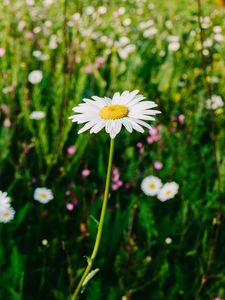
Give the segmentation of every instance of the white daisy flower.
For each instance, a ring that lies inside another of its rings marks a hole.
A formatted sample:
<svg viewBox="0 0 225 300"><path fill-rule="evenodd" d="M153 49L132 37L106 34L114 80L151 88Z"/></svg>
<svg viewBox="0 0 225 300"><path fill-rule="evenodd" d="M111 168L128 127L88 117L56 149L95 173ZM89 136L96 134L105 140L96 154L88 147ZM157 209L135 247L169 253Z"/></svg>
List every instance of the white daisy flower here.
<svg viewBox="0 0 225 300"><path fill-rule="evenodd" d="M40 111L33 111L32 113L31 111L30 117L29 115L30 119L36 120L40 120L44 118L46 114L44 113L46 112Z"/></svg>
<svg viewBox="0 0 225 300"><path fill-rule="evenodd" d="M180 43L178 42L171 42L170 44L169 42L168 49L169 51L176 52L178 49L179 51L180 46Z"/></svg>
<svg viewBox="0 0 225 300"><path fill-rule="evenodd" d="M42 80L43 76L43 75L42 71L38 70L33 70L35 71L30 72L28 76L28 81L33 84L37 84L38 83Z"/></svg>
<svg viewBox="0 0 225 300"><path fill-rule="evenodd" d="M141 188L144 193L149 196L156 196L159 192L162 186L162 182L158 177L154 176L149 176L145 178L144 178L141 184Z"/></svg>
<svg viewBox="0 0 225 300"><path fill-rule="evenodd" d="M162 202L166 201L173 198L177 193L179 188L179 185L175 182L168 182L170 183L165 183L162 188L159 192L157 196L158 199Z"/></svg>
<svg viewBox="0 0 225 300"><path fill-rule="evenodd" d="M48 189L44 187L42 188L36 188L34 192L34 199L39 202L45 204L52 200L54 198L53 193L51 189Z"/></svg>
<svg viewBox="0 0 225 300"><path fill-rule="evenodd" d="M10 198L8 197L6 192L4 192L0 191L0 211L4 210L5 209L10 207Z"/></svg>
<svg viewBox="0 0 225 300"><path fill-rule="evenodd" d="M206 101L206 108L211 110L215 110L224 106L224 103L221 97L222 96L216 95L212 95L212 97Z"/></svg>
<svg viewBox="0 0 225 300"><path fill-rule="evenodd" d="M10 206L2 210L0 210L0 223L6 223L10 222L13 218L14 220L15 210Z"/></svg>
<svg viewBox="0 0 225 300"><path fill-rule="evenodd" d="M73 110L76 114L70 117L71 121L79 124L86 123L78 132L79 134L90 129L90 133L97 133L104 128L107 133L109 134L112 139L121 131L122 125L131 133L134 130L143 133L144 131L143 126L151 130L151 126L143 120L150 121L155 120L154 116L160 112L154 109L157 105L154 101L142 101L146 98L142 95L138 95L138 90L132 91L134 92L125 91L121 94L118 92L114 94L113 98L92 96L92 99L83 99L84 102L73 108Z"/></svg>

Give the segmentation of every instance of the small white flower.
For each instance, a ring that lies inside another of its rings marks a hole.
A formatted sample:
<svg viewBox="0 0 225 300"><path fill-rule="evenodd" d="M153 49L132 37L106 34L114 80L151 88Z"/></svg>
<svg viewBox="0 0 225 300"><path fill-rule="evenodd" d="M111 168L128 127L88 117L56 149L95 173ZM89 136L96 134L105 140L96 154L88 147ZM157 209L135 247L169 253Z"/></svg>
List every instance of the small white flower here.
<svg viewBox="0 0 225 300"><path fill-rule="evenodd" d="M92 15L94 12L95 11L93 6L88 6L87 8L86 6L85 13L88 15Z"/></svg>
<svg viewBox="0 0 225 300"><path fill-rule="evenodd" d="M40 120L44 118L46 114L44 113L46 112L40 111L33 111L32 113L31 111L30 117L29 115L30 119L36 120Z"/></svg>
<svg viewBox="0 0 225 300"><path fill-rule="evenodd" d="M49 49L53 49L52 50L56 49L58 45L57 42L57 36L56 35L52 35L50 38L49 45L48 44Z"/></svg>
<svg viewBox="0 0 225 300"><path fill-rule="evenodd" d="M35 4L35 1L33 0L26 0L27 5L30 5L31 6Z"/></svg>
<svg viewBox="0 0 225 300"><path fill-rule="evenodd" d="M54 0L43 0L43 5L46 6L51 6L49 5L53 4Z"/></svg>
<svg viewBox="0 0 225 300"><path fill-rule="evenodd" d="M10 198L8 197L6 192L4 192L0 191L0 211L10 207Z"/></svg>
<svg viewBox="0 0 225 300"><path fill-rule="evenodd" d="M43 53L39 50L34 50L32 53L33 56L37 58L39 58L42 54Z"/></svg>
<svg viewBox="0 0 225 300"><path fill-rule="evenodd" d="M0 210L0 223L6 223L10 222L13 218L14 220L15 210L10 206L2 210Z"/></svg>
<svg viewBox="0 0 225 300"><path fill-rule="evenodd" d="M215 110L224 106L224 103L221 97L222 96L216 95L212 95L211 99L208 99L206 102L206 108L211 110Z"/></svg>
<svg viewBox="0 0 225 300"><path fill-rule="evenodd" d="M132 22L130 18L127 18L123 20L123 25L125 26L129 26Z"/></svg>
<svg viewBox="0 0 225 300"><path fill-rule="evenodd" d="M14 88L13 86L8 86L4 88L3 87L2 91L5 95L6 94L13 92Z"/></svg>
<svg viewBox="0 0 225 300"><path fill-rule="evenodd" d="M223 42L224 40L224 35L219 33L218 33L214 35L214 40L218 42Z"/></svg>
<svg viewBox="0 0 225 300"><path fill-rule="evenodd" d="M178 42L171 42L170 44L169 42L168 49L169 51L176 52L178 49L179 51L180 46L180 43Z"/></svg>
<svg viewBox="0 0 225 300"><path fill-rule="evenodd" d="M213 40L210 38L206 39L203 43L203 46L207 48L208 48L212 47L213 43Z"/></svg>
<svg viewBox="0 0 225 300"><path fill-rule="evenodd" d="M42 245L45 246L49 245L48 244L48 240L47 239L43 239L42 241Z"/></svg>
<svg viewBox="0 0 225 300"><path fill-rule="evenodd" d="M169 237L168 236L165 240L165 243L168 244L168 245L172 243L172 239Z"/></svg>
<svg viewBox="0 0 225 300"><path fill-rule="evenodd" d="M119 57L120 55L121 59L126 59L130 53L134 52L136 50L136 46L134 44L130 44L126 46L126 47L118 49Z"/></svg>
<svg viewBox="0 0 225 300"><path fill-rule="evenodd" d="M98 13L101 14L101 15L106 13L107 12L107 8L104 6L100 6L98 9Z"/></svg>
<svg viewBox="0 0 225 300"><path fill-rule="evenodd" d="M175 198L173 197L177 194L179 187L179 185L175 182L168 182L170 183L165 183L162 188L159 192L157 196L158 199L162 202L166 201L170 199Z"/></svg>
<svg viewBox="0 0 225 300"><path fill-rule="evenodd" d="M28 81L33 84L37 84L38 83L42 80L43 76L43 75L42 71L38 70L33 70L35 71L30 72L28 76Z"/></svg>
<svg viewBox="0 0 225 300"><path fill-rule="evenodd" d="M175 35L169 35L167 38L168 42L172 43L175 42L179 42L179 37Z"/></svg>
<svg viewBox="0 0 225 300"><path fill-rule="evenodd" d="M34 199L39 202L45 204L52 200L54 197L51 189L48 189L44 187L42 188L36 188L34 192Z"/></svg>
<svg viewBox="0 0 225 300"><path fill-rule="evenodd" d="M222 31L222 27L220 26L214 26L213 28L213 32L216 33L221 33Z"/></svg>
<svg viewBox="0 0 225 300"><path fill-rule="evenodd" d="M158 31L157 28L153 27L151 27L149 28L143 32L143 36L147 38L150 37L154 36Z"/></svg>
<svg viewBox="0 0 225 300"><path fill-rule="evenodd" d="M96 96L92 96L92 99L83 99L84 102L73 108L73 110L76 114L68 118L79 124L87 123L78 131L78 134L90 130L90 133L97 133L104 128L107 133L108 133L112 139L121 131L123 125L130 133L134 130L143 133L144 131L143 127L151 129L151 126L143 120L151 121L156 119L152 117L161 112L154 109L157 105L154 101L142 101L146 98L142 95L138 95L138 90L132 91L134 92L125 91L121 94L118 92L114 94L112 99L107 97L102 98Z"/></svg>
<svg viewBox="0 0 225 300"><path fill-rule="evenodd" d="M156 196L159 192L162 186L162 181L157 177L153 176L149 176L145 178L144 178L141 184L141 188L144 193L149 196Z"/></svg>

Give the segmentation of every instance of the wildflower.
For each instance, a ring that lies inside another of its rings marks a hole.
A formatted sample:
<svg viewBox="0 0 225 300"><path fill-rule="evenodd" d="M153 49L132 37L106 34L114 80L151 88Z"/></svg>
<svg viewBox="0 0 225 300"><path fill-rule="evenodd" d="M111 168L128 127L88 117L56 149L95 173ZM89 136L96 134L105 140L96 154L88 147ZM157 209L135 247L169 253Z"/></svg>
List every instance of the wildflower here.
<svg viewBox="0 0 225 300"><path fill-rule="evenodd" d="M33 111L32 113L31 111L30 117L29 115L30 119L36 120L40 120L44 118L46 114L44 113L46 112L40 111Z"/></svg>
<svg viewBox="0 0 225 300"><path fill-rule="evenodd" d="M158 177L154 176L149 176L145 178L144 178L141 184L141 188L144 193L149 196L156 196L159 192L162 185L162 182Z"/></svg>
<svg viewBox="0 0 225 300"><path fill-rule="evenodd" d="M50 38L49 45L48 44L49 49L53 49L52 50L56 49L58 45L57 42L57 36L56 35L52 35Z"/></svg>
<svg viewBox="0 0 225 300"><path fill-rule="evenodd" d="M118 168L114 167L113 166L111 179L112 181L112 185L111 183L112 190L116 191L117 190L123 185L123 181L120 180L120 173Z"/></svg>
<svg viewBox="0 0 225 300"><path fill-rule="evenodd" d="M71 200L71 203L75 206L77 206L79 203L78 199L74 198Z"/></svg>
<svg viewBox="0 0 225 300"><path fill-rule="evenodd" d="M38 83L42 80L43 76L42 71L38 70L33 70L35 71L30 72L28 76L28 81L33 84L37 84Z"/></svg>
<svg viewBox="0 0 225 300"><path fill-rule="evenodd" d="M160 112L153 109L158 105L152 101L141 101L145 99L143 95L138 95L138 91L136 90L132 92L124 91L121 95L119 92L115 93L112 99L107 97L102 98L95 96L90 99L84 99L84 103L80 104L72 110L78 114L71 116L72 122L77 122L78 124L87 123L77 132L79 134L90 129L90 133L97 133L104 128L107 133L109 134L112 139L121 131L122 125L131 133L134 130L143 133L144 131L143 127L150 128L152 127L143 120L155 120L154 116Z"/></svg>
<svg viewBox="0 0 225 300"><path fill-rule="evenodd" d="M67 210L71 211L75 208L74 207L73 203L67 203L66 206Z"/></svg>
<svg viewBox="0 0 225 300"><path fill-rule="evenodd" d="M176 52L180 47L180 43L178 42L171 42L170 44L169 42L168 49L169 51Z"/></svg>
<svg viewBox="0 0 225 300"><path fill-rule="evenodd" d="M101 15L105 14L107 12L107 8L104 6L100 6L98 9L98 13Z"/></svg>
<svg viewBox="0 0 225 300"><path fill-rule="evenodd" d="M42 245L45 246L49 245L48 244L48 240L47 239L43 239L42 241Z"/></svg>
<svg viewBox="0 0 225 300"><path fill-rule="evenodd" d="M161 136L158 129L159 128L153 127L149 130L149 136L147 138L147 143L151 144L151 143L159 141L161 138Z"/></svg>
<svg viewBox="0 0 225 300"><path fill-rule="evenodd" d="M10 207L10 198L8 197L6 192L4 192L0 191L0 211Z"/></svg>
<svg viewBox="0 0 225 300"><path fill-rule="evenodd" d="M7 223L11 221L13 218L14 220L15 210L10 206L8 207L3 208L5 209L0 209L0 223Z"/></svg>
<svg viewBox="0 0 225 300"><path fill-rule="evenodd" d="M158 199L162 202L166 201L173 198L177 193L179 188L179 185L175 182L168 182L170 183L165 183L162 188L159 192L157 196Z"/></svg>
<svg viewBox="0 0 225 300"><path fill-rule="evenodd" d="M163 163L159 161L154 161L153 164L154 169L159 170L163 168Z"/></svg>
<svg viewBox="0 0 225 300"><path fill-rule="evenodd" d="M104 57L98 56L100 57L96 57L95 62L96 68L99 69L103 67L104 65L105 60Z"/></svg>
<svg viewBox="0 0 225 300"><path fill-rule="evenodd" d="M150 27L150 28L146 30L143 32L143 36L147 38L150 37L154 36L158 31L155 27Z"/></svg>
<svg viewBox="0 0 225 300"><path fill-rule="evenodd" d="M90 174L90 170L88 168L84 168L82 172L82 176L84 177L88 177Z"/></svg>
<svg viewBox="0 0 225 300"><path fill-rule="evenodd" d="M10 119L6 118L3 122L3 126L9 128L11 126L11 122Z"/></svg>
<svg viewBox="0 0 225 300"><path fill-rule="evenodd" d="M34 199L39 202L45 204L52 200L54 197L51 189L48 189L44 187L42 188L36 188L34 192Z"/></svg>
<svg viewBox="0 0 225 300"><path fill-rule="evenodd" d="M67 153L70 155L74 154L76 151L76 147L74 146L69 146L67 149Z"/></svg>
<svg viewBox="0 0 225 300"><path fill-rule="evenodd" d="M3 87L2 91L5 95L6 94L13 92L14 88L13 86L8 86L4 88Z"/></svg>
<svg viewBox="0 0 225 300"><path fill-rule="evenodd" d="M172 239L169 237L168 236L165 240L165 243L168 244L168 245L172 243Z"/></svg>
<svg viewBox="0 0 225 300"><path fill-rule="evenodd" d="M34 177L32 177L31 181L32 183L36 183L37 181L38 180Z"/></svg>
<svg viewBox="0 0 225 300"><path fill-rule="evenodd" d="M44 0L43 3L44 6L51 6L49 5L53 4L54 0Z"/></svg>
<svg viewBox="0 0 225 300"><path fill-rule="evenodd" d="M86 6L85 13L88 15L92 15L94 12L94 7L90 6L88 6L87 8Z"/></svg>
<svg viewBox="0 0 225 300"><path fill-rule="evenodd" d="M3 57L5 54L5 49L4 48L0 48L0 57Z"/></svg>
<svg viewBox="0 0 225 300"><path fill-rule="evenodd" d="M94 73L95 69L94 66L90 65L86 66L84 68L85 73L89 74Z"/></svg>
<svg viewBox="0 0 225 300"><path fill-rule="evenodd" d="M143 143L139 142L136 144L136 146L140 154L143 154L144 152L144 147Z"/></svg>
<svg viewBox="0 0 225 300"><path fill-rule="evenodd" d="M222 100L221 96L216 95L212 95L212 97L206 101L206 108L208 109L215 110L224 106L223 100Z"/></svg>
<svg viewBox="0 0 225 300"><path fill-rule="evenodd" d="M134 44L130 44L128 45L124 48L122 48L118 49L118 53L121 59L126 59L130 53L134 52L136 50L136 46Z"/></svg>
<svg viewBox="0 0 225 300"><path fill-rule="evenodd" d="M185 118L186 117L182 114L180 114L177 118L179 123L182 124L184 124Z"/></svg>

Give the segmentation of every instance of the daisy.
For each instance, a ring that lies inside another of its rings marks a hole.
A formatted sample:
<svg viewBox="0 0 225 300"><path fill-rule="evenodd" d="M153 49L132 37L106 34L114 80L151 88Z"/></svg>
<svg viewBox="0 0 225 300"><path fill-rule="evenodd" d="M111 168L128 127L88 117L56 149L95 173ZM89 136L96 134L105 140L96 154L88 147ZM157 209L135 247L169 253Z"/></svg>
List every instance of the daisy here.
<svg viewBox="0 0 225 300"><path fill-rule="evenodd" d="M13 218L14 220L15 210L10 206L8 207L3 208L5 209L0 210L0 223L7 223L11 221Z"/></svg>
<svg viewBox="0 0 225 300"><path fill-rule="evenodd" d="M159 192L162 186L162 182L158 177L154 176L149 176L145 178L144 178L141 184L141 188L144 193L149 196L156 196Z"/></svg>
<svg viewBox="0 0 225 300"><path fill-rule="evenodd" d="M36 120L40 120L44 118L46 116L45 112L41 111L33 111L31 112L29 118L30 116L30 119Z"/></svg>
<svg viewBox="0 0 225 300"><path fill-rule="evenodd" d="M8 197L6 192L4 192L0 191L0 211L1 211L10 207L10 198Z"/></svg>
<svg viewBox="0 0 225 300"><path fill-rule="evenodd" d="M143 120L150 121L155 120L154 116L160 112L154 109L157 105L154 101L142 101L146 98L142 95L138 95L138 90L132 91L134 92L125 91L121 94L118 92L113 95L112 99L107 97L102 98L96 96L92 96L92 99L83 99L84 102L73 108L73 110L76 114L70 117L71 121L80 124L86 123L78 132L78 134L90 130L90 133L97 133L104 128L106 132L110 135L111 139L114 139L121 130L122 126L124 126L130 134L134 130L143 133L144 131L143 126L151 130L151 126Z"/></svg>
<svg viewBox="0 0 225 300"><path fill-rule="evenodd" d="M42 80L43 76L43 75L42 71L38 70L33 70L35 71L30 72L28 76L28 81L33 84L37 84L38 83Z"/></svg>
<svg viewBox="0 0 225 300"><path fill-rule="evenodd" d="M42 188L36 188L34 192L34 199L39 202L45 204L52 200L54 197L51 189L48 189L44 187Z"/></svg>
<svg viewBox="0 0 225 300"><path fill-rule="evenodd" d="M215 110L224 106L223 100L222 100L221 96L217 95L212 95L212 97L206 101L206 108L208 109Z"/></svg>
<svg viewBox="0 0 225 300"><path fill-rule="evenodd" d="M157 196L158 199L162 202L166 201L173 198L177 193L179 188L179 185L175 182L168 182L170 183L165 183L162 188L159 192Z"/></svg>

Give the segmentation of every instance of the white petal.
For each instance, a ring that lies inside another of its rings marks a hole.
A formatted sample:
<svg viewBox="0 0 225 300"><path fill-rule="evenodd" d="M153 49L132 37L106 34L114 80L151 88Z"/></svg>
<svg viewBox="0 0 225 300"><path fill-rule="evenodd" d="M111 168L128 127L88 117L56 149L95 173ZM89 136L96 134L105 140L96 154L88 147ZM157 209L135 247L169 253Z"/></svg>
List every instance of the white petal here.
<svg viewBox="0 0 225 300"><path fill-rule="evenodd" d="M102 120L103 121L99 121L96 125L94 125L90 131L90 133L97 133L101 130L102 130L103 127L105 127L106 121Z"/></svg>
<svg viewBox="0 0 225 300"><path fill-rule="evenodd" d="M106 124L105 129L108 134L112 129L113 123L114 122L110 120L106 122Z"/></svg>
<svg viewBox="0 0 225 300"><path fill-rule="evenodd" d="M153 108L157 106L158 106L155 102L151 101L143 101L136 104L137 105L133 105L130 107L129 105L130 110L131 108L135 110L140 110Z"/></svg>
<svg viewBox="0 0 225 300"><path fill-rule="evenodd" d="M96 120L93 121L93 120L89 122L84 125L78 132L78 134L82 133L86 131L92 127L96 124Z"/></svg>
<svg viewBox="0 0 225 300"><path fill-rule="evenodd" d="M152 128L148 123L138 119L133 120L140 125L141 125L149 129L153 129Z"/></svg>
<svg viewBox="0 0 225 300"><path fill-rule="evenodd" d="M121 125L121 120L117 120L115 121L114 122L114 130L117 135L121 130L122 124Z"/></svg>
<svg viewBox="0 0 225 300"><path fill-rule="evenodd" d="M124 102L127 98L128 94L129 96L129 91L125 91L121 94L120 98L123 103L124 103Z"/></svg>
<svg viewBox="0 0 225 300"><path fill-rule="evenodd" d="M129 120L134 130L138 131L139 132L144 133L144 129L134 121L130 119Z"/></svg>
<svg viewBox="0 0 225 300"><path fill-rule="evenodd" d="M127 116L134 118L144 120L153 120L154 122L155 118L154 117L140 114L138 113L129 113L129 115Z"/></svg>
<svg viewBox="0 0 225 300"><path fill-rule="evenodd" d="M137 95L137 96L130 100L126 101L126 103L128 106L129 107L130 107L138 103L146 98L147 97L145 97L142 95Z"/></svg>
<svg viewBox="0 0 225 300"><path fill-rule="evenodd" d="M118 104L120 101L120 94L121 93L117 92L113 95L112 102L112 104Z"/></svg>
<svg viewBox="0 0 225 300"><path fill-rule="evenodd" d="M127 130L127 131L131 133L133 131L132 124L131 126L130 122L128 118L123 118L122 121L122 123Z"/></svg>

